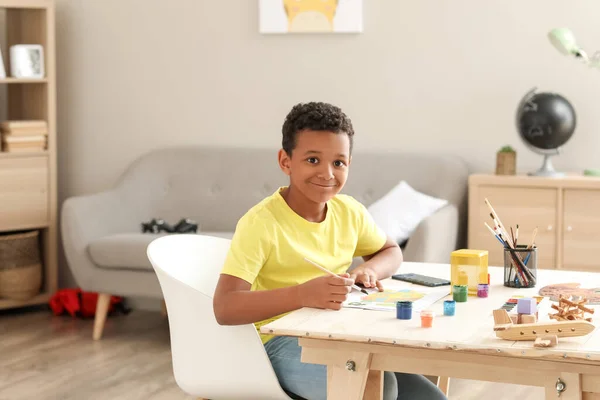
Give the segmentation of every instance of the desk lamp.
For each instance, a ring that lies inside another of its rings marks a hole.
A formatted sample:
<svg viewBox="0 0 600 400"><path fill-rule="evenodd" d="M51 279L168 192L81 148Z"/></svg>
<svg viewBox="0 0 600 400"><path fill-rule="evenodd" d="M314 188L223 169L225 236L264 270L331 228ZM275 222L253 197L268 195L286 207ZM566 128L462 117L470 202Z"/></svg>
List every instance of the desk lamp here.
<svg viewBox="0 0 600 400"><path fill-rule="evenodd" d="M596 51L591 58L577 45L574 34L567 28L554 28L547 34L550 41L557 50L564 55L572 55L577 58L581 58L584 62L592 67L600 68L600 51ZM600 169L584 169L584 175L589 176L600 176Z"/></svg>
<svg viewBox="0 0 600 400"><path fill-rule="evenodd" d="M598 51L590 58L585 51L577 45L575 37L569 28L555 28L548 33L548 37L553 46L561 53L564 55L571 55L581 59L587 64L593 67L600 68L600 51Z"/></svg>

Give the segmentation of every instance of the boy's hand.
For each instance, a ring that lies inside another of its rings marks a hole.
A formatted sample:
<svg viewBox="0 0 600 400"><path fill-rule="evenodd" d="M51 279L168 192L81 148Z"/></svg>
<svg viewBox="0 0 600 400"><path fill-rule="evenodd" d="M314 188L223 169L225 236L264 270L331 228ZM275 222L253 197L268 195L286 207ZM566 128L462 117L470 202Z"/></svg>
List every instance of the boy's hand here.
<svg viewBox="0 0 600 400"><path fill-rule="evenodd" d="M348 273L335 276L325 276L313 279L298 286L298 294L300 303L302 307L308 307L325 309L340 310L343 302L347 299L348 293L352 290L351 286L354 282Z"/></svg>
<svg viewBox="0 0 600 400"><path fill-rule="evenodd" d="M384 289L381 283L378 279L377 273L372 269L366 265L362 265L357 267L350 272L350 278L354 280L355 283L362 284L366 288L377 288L381 293Z"/></svg>

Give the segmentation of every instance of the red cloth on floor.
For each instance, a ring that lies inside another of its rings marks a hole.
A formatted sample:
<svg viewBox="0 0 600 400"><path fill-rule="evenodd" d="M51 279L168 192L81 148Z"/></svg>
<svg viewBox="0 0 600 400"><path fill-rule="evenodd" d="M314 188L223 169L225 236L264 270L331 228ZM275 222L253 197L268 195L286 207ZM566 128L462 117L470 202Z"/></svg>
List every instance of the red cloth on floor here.
<svg viewBox="0 0 600 400"><path fill-rule="evenodd" d="M55 315L60 315L65 312L69 313L72 317L94 317L95 315L98 297L98 293L92 292L85 292L78 288L69 288L67 289L62 289L56 292L49 301L49 305ZM123 298L118 296L111 296L109 306L109 313L115 310L115 306L123 302Z"/></svg>

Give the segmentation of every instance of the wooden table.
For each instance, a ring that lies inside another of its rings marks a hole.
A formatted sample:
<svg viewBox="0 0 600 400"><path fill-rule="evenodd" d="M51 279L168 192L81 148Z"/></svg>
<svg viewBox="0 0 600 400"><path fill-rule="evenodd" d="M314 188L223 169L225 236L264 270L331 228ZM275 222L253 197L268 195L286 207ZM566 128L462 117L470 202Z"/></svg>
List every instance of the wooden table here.
<svg viewBox="0 0 600 400"><path fill-rule="evenodd" d="M546 387L546 399L600 399L600 329L584 337L559 338L558 346L553 348L534 348L532 341L509 341L496 338L492 310L500 308L512 295L536 296L540 288L551 283L579 282L586 288L600 287L600 275L591 273L549 270L538 270L538 285L531 289L516 289L503 287L503 268L490 267L491 281L489 298L470 297L466 303L456 303L456 316L443 316L443 298L431 307L436 314L432 328L421 328L419 315L414 313L412 320L397 320L394 311L371 311L347 308L337 311L303 308L262 327L262 332L276 335L299 337L303 362L328 365L328 400L381 399L383 371L392 371ZM403 272L415 272L450 279L450 265L444 264L405 263L399 269ZM388 280L383 283L386 288L410 287L414 285L394 280ZM557 390L557 382L561 382L567 387L559 396ZM600 317L598 309L593 316L593 322L597 327ZM547 319L547 315L540 314L540 320Z"/></svg>

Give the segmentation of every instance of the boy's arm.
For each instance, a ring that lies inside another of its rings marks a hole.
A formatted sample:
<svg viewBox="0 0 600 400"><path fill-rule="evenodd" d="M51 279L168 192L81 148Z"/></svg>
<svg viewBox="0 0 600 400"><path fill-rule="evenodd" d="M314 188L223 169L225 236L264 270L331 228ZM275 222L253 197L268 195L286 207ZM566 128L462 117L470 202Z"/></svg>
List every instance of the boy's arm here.
<svg viewBox="0 0 600 400"><path fill-rule="evenodd" d="M300 303L298 293L298 286L291 287L267 291L262 291L250 292L251 284L242 279L235 277L231 275L221 274L216 289L213 301L213 306L217 322L222 325L233 325L253 323L259 321L300 308Z"/></svg>
<svg viewBox="0 0 600 400"><path fill-rule="evenodd" d="M258 276L267 259L273 245L271 227L269 223L256 215L249 215L241 218L237 225L213 298L213 309L217 322L222 325L236 325L254 323L291 311L304 307L322 308L340 310L342 301L345 301L353 283L348 274L337 276L325 276L291 287L269 290L251 290L252 284Z"/></svg>
<svg viewBox="0 0 600 400"><path fill-rule="evenodd" d="M363 256L365 262L350 272L350 277L356 281L361 283L366 287L376 287L380 290L384 289L379 281L388 278L396 272L403 261L403 257L402 252L398 244L392 239L387 237L386 242L380 250L370 255Z"/></svg>
<svg viewBox="0 0 600 400"><path fill-rule="evenodd" d="M304 307L309 307L339 310L343 301L345 301L354 281L350 279L348 274L337 276L325 276L311 280L303 284L285 288L260 291L251 291L251 284L243 279L221 273L215 292L213 300L213 308L217 322L221 325L237 325L255 323L288 312Z"/></svg>
<svg viewBox="0 0 600 400"><path fill-rule="evenodd" d="M380 280L388 278L396 272L403 261L402 251L396 241L389 237L385 233L375 222L365 206L358 202L355 202L358 218L358 241L355 256L362 256L365 262L351 271L351 278L369 288L377 287L380 291L384 291Z"/></svg>

